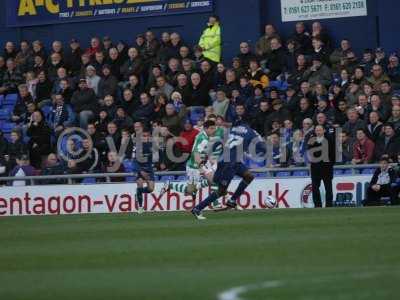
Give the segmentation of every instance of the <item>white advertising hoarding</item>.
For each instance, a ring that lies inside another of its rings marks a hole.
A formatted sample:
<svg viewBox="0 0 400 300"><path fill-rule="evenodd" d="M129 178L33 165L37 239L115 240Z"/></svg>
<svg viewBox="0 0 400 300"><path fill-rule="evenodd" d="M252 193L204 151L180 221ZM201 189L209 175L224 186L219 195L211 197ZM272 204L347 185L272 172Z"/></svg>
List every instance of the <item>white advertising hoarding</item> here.
<svg viewBox="0 0 400 300"><path fill-rule="evenodd" d="M297 21L321 19L350 17L363 16L367 16L367 0L291 0L281 0L281 13L283 22Z"/></svg>
<svg viewBox="0 0 400 300"><path fill-rule="evenodd" d="M0 187L0 217L11 216L77 214L106 213L131 213L136 211L135 196L136 188L135 184L122 183L118 184L72 185L46 186ZM256 179L241 197L239 203L244 209L265 209L263 199L268 195L274 195L278 202L279 208L292 208L313 207L311 192L311 178L272 178L270 179ZM159 198L159 194L162 184L158 182L154 193L144 196L145 210L152 212L183 211L189 210L207 196L208 190L204 189L198 193L197 199L193 202L192 197L171 191ZM370 180L371 176L343 176L333 180L334 199L343 194L355 204L360 202L365 196L365 186ZM238 181L234 181L230 187L230 193L236 188Z"/></svg>

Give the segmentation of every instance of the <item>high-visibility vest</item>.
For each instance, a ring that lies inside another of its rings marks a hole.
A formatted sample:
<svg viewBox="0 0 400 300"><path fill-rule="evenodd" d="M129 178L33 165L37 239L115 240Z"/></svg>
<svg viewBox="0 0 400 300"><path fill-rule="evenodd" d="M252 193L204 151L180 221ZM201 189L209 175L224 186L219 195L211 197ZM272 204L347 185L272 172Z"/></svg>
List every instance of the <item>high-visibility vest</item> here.
<svg viewBox="0 0 400 300"><path fill-rule="evenodd" d="M215 62L220 62L221 58L221 29L218 23L217 23L212 26L213 27L208 27L204 30L202 35L200 38L199 45L203 50L203 56L206 58L211 60Z"/></svg>

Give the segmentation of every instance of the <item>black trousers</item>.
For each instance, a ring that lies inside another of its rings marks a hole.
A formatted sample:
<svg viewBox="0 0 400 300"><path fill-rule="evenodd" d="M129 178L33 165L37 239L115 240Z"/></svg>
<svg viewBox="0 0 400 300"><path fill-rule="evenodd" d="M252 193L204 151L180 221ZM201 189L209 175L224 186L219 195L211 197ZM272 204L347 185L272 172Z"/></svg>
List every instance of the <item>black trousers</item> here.
<svg viewBox="0 0 400 300"><path fill-rule="evenodd" d="M322 207L321 195L319 189L321 185L321 181L323 181L326 193L326 207L333 207L333 190L332 186L333 174L333 165L329 164L323 165L320 164L314 165L312 163L311 168L312 190L312 196L315 207Z"/></svg>
<svg viewBox="0 0 400 300"><path fill-rule="evenodd" d="M368 189L366 202L365 200L365 206L378 206L382 204L381 201L381 197L390 197L392 205L396 205L398 201L397 196L398 193L395 192L395 189L392 188L388 185L382 185L380 190L378 192L374 191L370 186Z"/></svg>

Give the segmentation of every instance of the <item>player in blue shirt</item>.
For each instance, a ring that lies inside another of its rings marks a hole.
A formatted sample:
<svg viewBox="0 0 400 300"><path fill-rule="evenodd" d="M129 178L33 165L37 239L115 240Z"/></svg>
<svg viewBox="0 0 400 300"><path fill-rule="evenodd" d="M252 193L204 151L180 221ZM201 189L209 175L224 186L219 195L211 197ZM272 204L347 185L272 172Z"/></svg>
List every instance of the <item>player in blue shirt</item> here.
<svg viewBox="0 0 400 300"><path fill-rule="evenodd" d="M224 146L224 151L218 163L217 169L213 177L213 182L218 185L218 190L213 192L190 212L198 219L202 220L206 218L201 213L210 203L227 194L228 187L235 175L240 176L242 180L233 195L227 202L227 208L237 208L237 201L249 184L253 181L254 177L250 172L243 162L244 160L244 152L248 155L255 155L258 157L262 156L265 157L267 151L265 142L260 135L242 120L238 120L233 125L230 131L229 137Z"/></svg>
<svg viewBox="0 0 400 300"><path fill-rule="evenodd" d="M143 193L151 193L154 191L155 183L155 179L153 165L153 159L152 154L153 154L150 129L146 128L143 129L141 143L137 143L134 149L134 159L138 166L137 185L136 200L138 203L138 213L141 214L144 212L143 203Z"/></svg>

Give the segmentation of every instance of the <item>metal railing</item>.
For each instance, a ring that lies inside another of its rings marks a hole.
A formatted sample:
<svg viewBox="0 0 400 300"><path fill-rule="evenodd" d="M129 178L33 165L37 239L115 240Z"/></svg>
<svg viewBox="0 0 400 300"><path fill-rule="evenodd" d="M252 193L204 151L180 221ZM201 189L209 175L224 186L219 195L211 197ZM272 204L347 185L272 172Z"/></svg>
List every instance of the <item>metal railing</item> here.
<svg viewBox="0 0 400 300"><path fill-rule="evenodd" d="M62 184L80 184L73 181L90 178L99 179L103 179L105 183L115 183L110 179L115 178L128 178L137 176L137 172L131 172L129 173L95 173L73 174L58 175L34 176L12 177L0 177L0 182L27 181L32 185L40 184L41 181L48 180L55 180L60 181L65 180L65 183L59 183ZM277 173L282 172L310 171L310 167L292 167L288 168L261 168L251 169L252 172L257 173L264 173L267 179L268 177L275 178ZM358 170L367 169L374 169L380 166L377 164L370 164L366 165L335 165L334 170L352 170L351 174L347 173L344 175L354 175L359 174ZM179 176L186 175L186 171L176 171L170 172L154 172L158 176ZM287 178L300 177L307 177L305 176L291 176Z"/></svg>

